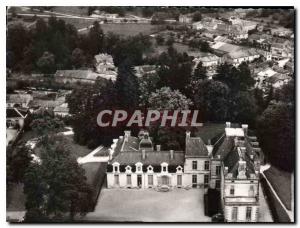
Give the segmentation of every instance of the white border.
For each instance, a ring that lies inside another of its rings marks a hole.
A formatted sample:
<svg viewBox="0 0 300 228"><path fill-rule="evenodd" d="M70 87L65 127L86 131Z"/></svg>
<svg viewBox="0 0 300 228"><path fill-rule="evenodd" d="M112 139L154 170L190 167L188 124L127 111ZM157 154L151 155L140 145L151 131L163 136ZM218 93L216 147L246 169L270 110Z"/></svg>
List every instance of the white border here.
<svg viewBox="0 0 300 228"><path fill-rule="evenodd" d="M6 173L5 169L6 165L6 150L4 145L6 145L5 138L5 123L6 115L5 111L6 103L6 82L5 78L6 72L5 64L6 52L6 6L17 6L46 5L69 6L73 5L78 6L98 5L117 6L126 6L130 5L137 6L170 6L174 5L179 6L294 6L297 11L300 1L286 0L263 0L265 1L257 0L248 1L236 0L227 1L215 0L204 1L188 0L173 1L171 0L154 0L150 1L142 0L138 1L134 0L128 0L124 1L120 0L103 0L99 1L93 0L88 1L84 0L63 0L65 1L57 0L49 0L45 1L31 0L9 0L1 3L0 14L1 21L0 26L2 32L0 45L1 57L1 72L0 77L2 77L0 85L1 112L0 145L2 145L0 150L1 158L1 185L0 193L2 205L1 204L0 219L0 223L6 227L10 226L6 221L6 191L4 186L6 186ZM299 65L298 49L296 53L297 67ZM297 107L299 107L300 100L298 96L298 90L297 92ZM296 219L299 219L299 207L297 207L297 214ZM300 142L299 131L298 132L296 142ZM299 14L296 23L297 27L296 32L299 24ZM297 82L297 88L299 88L300 79L298 77ZM298 154L296 163L299 164L299 159L300 155ZM297 183L299 183L299 175L297 172ZM86 224L82 225L75 225L84 228ZM62 228L65 225L55 225ZM299 45L299 39L297 35L297 43ZM100 226L109 226L102 224L97 224ZM203 226L203 224L194 224L198 226ZM297 121L297 130L299 130L299 126ZM215 228L216 225L209 225ZM157 226L166 226L164 225L154 225ZM111 226L118 226L116 225L108 225ZM168 224L172 226L175 224ZM297 194L297 200L299 197ZM31 226L30 224L25 226ZM38 226L44 226L43 224Z"/></svg>

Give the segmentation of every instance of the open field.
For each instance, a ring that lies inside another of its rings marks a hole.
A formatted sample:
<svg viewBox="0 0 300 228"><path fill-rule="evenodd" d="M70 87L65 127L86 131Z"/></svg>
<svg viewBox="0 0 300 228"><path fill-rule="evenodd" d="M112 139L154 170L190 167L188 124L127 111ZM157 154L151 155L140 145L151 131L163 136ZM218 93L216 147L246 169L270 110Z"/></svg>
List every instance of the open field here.
<svg viewBox="0 0 300 228"><path fill-rule="evenodd" d="M153 189L135 190L137 189L102 189L94 212L88 213L82 220L95 221L132 221L155 222L210 222L211 218L204 215L204 189L192 189L188 190L182 189L174 189L169 192L158 192Z"/></svg>
<svg viewBox="0 0 300 228"><path fill-rule="evenodd" d="M107 33L111 32L122 36L134 36L140 34L138 33L142 33L144 35L149 35L158 31L160 26L148 24L139 24L133 23L135 24L131 24L127 23L129 24L102 24L101 27L106 35Z"/></svg>

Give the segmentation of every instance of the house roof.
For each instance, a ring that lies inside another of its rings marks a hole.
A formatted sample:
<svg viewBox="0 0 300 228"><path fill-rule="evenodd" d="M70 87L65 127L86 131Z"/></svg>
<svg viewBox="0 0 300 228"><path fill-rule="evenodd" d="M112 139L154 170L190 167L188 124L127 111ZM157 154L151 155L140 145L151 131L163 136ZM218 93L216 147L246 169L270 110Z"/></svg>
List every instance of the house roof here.
<svg viewBox="0 0 300 228"><path fill-rule="evenodd" d="M206 146L203 141L200 137L191 137L186 139L186 156L189 157L199 157L208 156L208 151Z"/></svg>
<svg viewBox="0 0 300 228"><path fill-rule="evenodd" d="M6 108L6 118L25 118L27 114L28 111L24 109L12 108Z"/></svg>
<svg viewBox="0 0 300 228"><path fill-rule="evenodd" d="M227 54L230 58L234 59L246 57L258 55L260 54L254 49L250 49L246 48L245 49L241 49L237 51L233 51Z"/></svg>
<svg viewBox="0 0 300 228"><path fill-rule="evenodd" d="M56 112L58 112L63 113L61 112L68 113L69 111L68 104L66 103L64 103L60 105L55 107L53 111Z"/></svg>
<svg viewBox="0 0 300 228"><path fill-rule="evenodd" d="M144 165L159 165L165 162L169 165L183 165L184 163L184 152L180 151L174 151L174 156L175 157L171 158L170 151L147 151L146 154L145 159L142 158L142 152L140 151L123 151L125 152L121 152L110 162L112 163L117 162L121 165L133 165L137 163L137 162L141 162Z"/></svg>
<svg viewBox="0 0 300 228"><path fill-rule="evenodd" d="M95 81L100 75L90 70L57 70L55 74L55 77L60 78L58 77L63 77L77 79L86 80L90 80Z"/></svg>
<svg viewBox="0 0 300 228"><path fill-rule="evenodd" d="M31 99L32 101L32 95L28 94L7 94L6 97L6 102L9 103L15 103L19 104L22 103L26 103L30 101Z"/></svg>

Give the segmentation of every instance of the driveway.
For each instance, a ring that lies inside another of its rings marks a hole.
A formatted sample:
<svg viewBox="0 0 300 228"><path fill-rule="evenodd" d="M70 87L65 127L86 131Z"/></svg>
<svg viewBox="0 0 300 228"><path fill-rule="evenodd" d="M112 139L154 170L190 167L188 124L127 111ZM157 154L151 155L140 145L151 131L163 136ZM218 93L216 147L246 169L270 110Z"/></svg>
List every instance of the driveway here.
<svg viewBox="0 0 300 228"><path fill-rule="evenodd" d="M210 222L211 218L204 215L204 204L203 200L204 190L200 189L192 189L188 190L182 189L175 189L169 192L158 192L152 189L139 190L137 189L103 189L100 195L94 212L89 213L81 219L91 221L129 221L152 222Z"/></svg>

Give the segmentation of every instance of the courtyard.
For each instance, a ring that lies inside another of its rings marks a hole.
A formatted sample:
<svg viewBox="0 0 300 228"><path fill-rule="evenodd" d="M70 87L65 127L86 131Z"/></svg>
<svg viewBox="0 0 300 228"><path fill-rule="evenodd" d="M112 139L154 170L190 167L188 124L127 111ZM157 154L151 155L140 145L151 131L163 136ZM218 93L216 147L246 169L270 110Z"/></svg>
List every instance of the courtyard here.
<svg viewBox="0 0 300 228"><path fill-rule="evenodd" d="M149 222L210 222L211 218L204 215L204 189L192 189L188 190L182 189L174 189L168 192L159 192L153 189L108 189L104 188L101 192L94 212L89 213L82 219L89 221L106 221Z"/></svg>

